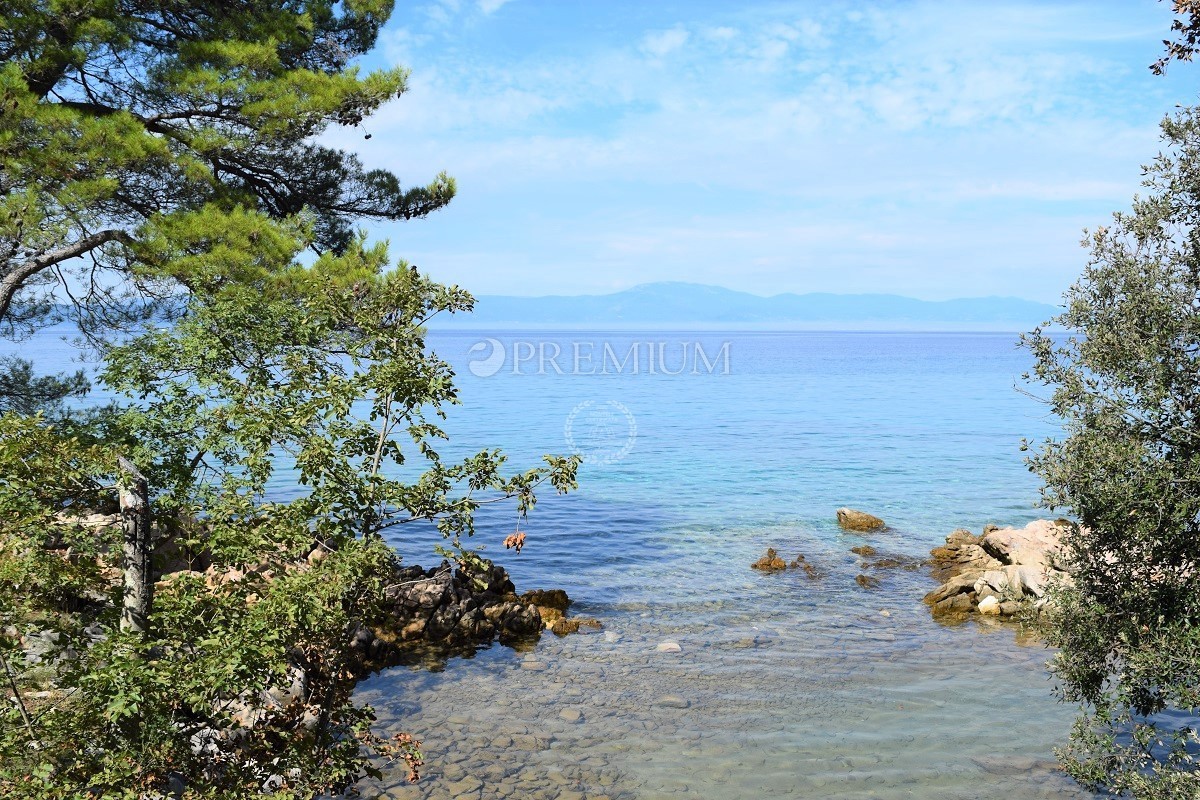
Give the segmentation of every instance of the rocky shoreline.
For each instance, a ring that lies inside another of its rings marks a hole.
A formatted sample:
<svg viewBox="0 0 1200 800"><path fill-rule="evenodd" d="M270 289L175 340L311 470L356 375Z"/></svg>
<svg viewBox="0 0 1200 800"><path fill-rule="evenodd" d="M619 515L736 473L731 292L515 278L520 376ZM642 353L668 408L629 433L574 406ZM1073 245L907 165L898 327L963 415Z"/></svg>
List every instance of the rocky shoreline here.
<svg viewBox="0 0 1200 800"><path fill-rule="evenodd" d="M957 529L946 537L945 544L932 549L928 560L901 555L880 555L876 547L864 544L850 548L851 552L862 557L861 567L873 570L888 568L914 569L928 566L939 585L923 597L934 617L950 621L965 619L975 615L997 619L1023 619L1040 614L1051 603L1047 590L1056 585L1069 585L1072 579L1061 550L1061 536L1073 522L1061 520L1034 520L1022 528L985 525L982 533L977 535L966 529ZM766 574L802 568L810 578L820 578L824 573L800 554L789 563L772 547L750 567ZM875 533L888 530L886 523L879 517L855 509L839 508L836 513L838 524L845 531L857 534ZM879 587L879 578L864 571L854 580L863 590Z"/></svg>
<svg viewBox="0 0 1200 800"><path fill-rule="evenodd" d="M1060 540L1068 520L1036 520L1021 528L985 526L983 533L977 536L964 529L956 530L946 537L946 545L932 549L933 575L942 584L923 598L935 617L964 617L974 614L1004 618L1040 613L1048 604L1047 590L1054 585L1070 584L1071 576L1062 558Z"/></svg>

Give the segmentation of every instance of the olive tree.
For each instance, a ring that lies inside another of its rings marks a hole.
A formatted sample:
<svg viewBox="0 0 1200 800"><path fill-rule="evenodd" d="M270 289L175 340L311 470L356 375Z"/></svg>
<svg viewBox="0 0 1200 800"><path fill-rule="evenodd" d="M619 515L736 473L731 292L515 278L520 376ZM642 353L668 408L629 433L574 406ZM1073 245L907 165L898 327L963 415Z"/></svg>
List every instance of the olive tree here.
<svg viewBox="0 0 1200 800"><path fill-rule="evenodd" d="M1197 726L1200 707L1200 111L1186 108L1162 123L1164 150L1145 170L1146 195L1135 197L1130 211L1115 214L1111 223L1086 234L1091 257L1080 279L1065 293L1065 312L1024 338L1036 359L1033 377L1053 390L1048 403L1064 425L1063 437L1044 442L1028 462L1045 483L1046 505L1068 509L1079 521L1064 537L1064 550L1073 581L1057 590L1058 611L1049 630L1050 642L1059 648L1051 663L1062 699L1083 704L1083 713L1061 757L1068 771L1082 783L1144 798L1193 798L1200 795Z"/></svg>

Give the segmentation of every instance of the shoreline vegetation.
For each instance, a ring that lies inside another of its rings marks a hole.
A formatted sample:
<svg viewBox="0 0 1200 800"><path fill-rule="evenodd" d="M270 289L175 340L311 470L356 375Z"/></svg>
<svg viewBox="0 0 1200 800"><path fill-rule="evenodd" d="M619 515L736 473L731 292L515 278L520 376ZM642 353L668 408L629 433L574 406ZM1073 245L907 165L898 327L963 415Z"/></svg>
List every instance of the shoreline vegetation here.
<svg viewBox="0 0 1200 800"><path fill-rule="evenodd" d="M470 544L481 507L510 503L517 523L503 544L520 552L538 492L571 493L583 456L565 425L570 455L548 454L515 470L492 440L457 454L443 425L460 399L454 369L427 344L429 325L477 308L470 293L394 256L368 226L422 219L448 206L458 187L445 171L412 185L357 154L408 166L399 141L368 152L365 120L409 90L410 73L392 58L422 35L392 36L390 0L30 2L0 6L0 334L17 343L58 324L72 325L112 404L80 408L92 387L85 372L50 374L23 351L0 359L0 682L0 796L34 800L101 797L123 800L301 800L345 794L385 763L418 780L425 756L403 720L381 732L374 709L353 694L363 676L405 661L432 668L494 640L522 648L548 630L572 645L605 621L568 615L572 600L559 588L518 592L507 572ZM936 325L934 311L967 325L1027 327L1028 374L1061 426L1041 443L1020 443L1046 508L1077 518L952 533L926 559L880 551L885 520L851 508L836 511L862 571L838 590L884 593L880 570L931 570L940 585L923 598L936 620L1043 621L1056 695L1080 711L1058 760L1082 789L1141 800L1200 798L1200 255L1200 109L1180 105L1162 124L1164 147L1143 171L1145 194L1084 237L1090 260L1058 308L1003 297L933 303L886 295L754 295L723 289L658 283L603 298L554 298L544 320L565 324L711 320L709 324ZM859 280L922 263L895 250L928 238L955 245L955 236L889 236L890 211L844 228L778 215L742 177L699 194L690 175L688 197L733 200L692 216L683 235L704 245L731 240L741 263L680 264L675 270L790 286L786 262L754 257L755 226L719 223L749 212L788 240L789 259L824 245L871 244ZM636 342L622 353L602 348L597 373L730 376L730 348L682 347L685 368L665 367L668 342ZM1172 0L1174 19L1154 74L1200 53L1200 0ZM681 230L602 237L571 231L590 253L668 254ZM951 92L980 83L971 47L963 57L911 66L892 61L868 80L957 71ZM726 35L695 37L683 22L642 42L657 68ZM423 527L440 535L438 567L403 566L388 537ZM529 298L490 298L478 305L476 324L532 320ZM581 341L567 362L539 344L536 366L545 374L597 375ZM724 397L723 440L698 459L725 467L746 395ZM823 580L822 564L770 550L752 568ZM1021 131L1019 115L1045 106L1036 87L981 113ZM774 463L749 450L737 454L760 482L810 463L789 452ZM654 175L655 146L634 157L580 136L575 141ZM969 200L1068 200L1005 179L1019 194L969 191ZM825 719L843 712L836 689L821 684L812 692ZM666 118L690 105L645 95L631 101ZM787 735L755 754L797 768ZM771 433L793 425L803 404L780 391L790 408L772 414ZM852 436L899 419L886 410L843 427ZM658 710L691 711L693 702L673 689L652 701ZM538 800L584 800L584 792L555 786L531 793ZM914 425L894 464L903 473L924 430ZM480 266L516 264L501 236ZM487 17L504 2L438 5L430 20L469 5ZM849 116L878 115L871 96L907 97L883 84ZM484 778L463 774L454 792L484 798ZM652 225L656 215L625 211L584 215ZM533 342L514 342L513 371L532 365ZM729 672L680 673L671 676L729 686ZM485 370L492 375L505 364L503 343L493 338ZM689 730L685 759L706 759L700 730ZM531 273L500 273L494 286L531 287ZM706 98L756 96L704 80ZM614 399L628 420L621 459L636 445L634 414ZM722 505L722 474L714 471L700 488ZM835 747L862 745L864 713ZM520 674L558 672L529 651ZM686 646L667 639L654 651L683 663ZM847 648L819 668L860 669ZM792 34L754 51L800 52ZM856 159L817 154L835 170L855 172ZM526 104L533 95L514 90L489 108ZM1055 72L1083 50L1026 69ZM298 487L285 503L272 493L280 478ZM759 104L791 116L805 103ZM936 109L913 132L938 132ZM582 722L578 708L558 713L563 726ZM772 169L761 184L798 185ZM796 649L780 668L798 682ZM1102 177L1078 175L1074 186L1106 186ZM741 636L750 648L784 637ZM749 715L771 716L778 694ZM394 46L369 68L377 43ZM584 108L552 100L541 111ZM752 393L773 394L769 373ZM737 696L738 715L760 698ZM854 10L847 29L869 29ZM557 69L567 82L591 72ZM623 487L658 485L638 475ZM908 690L910 671L890 672ZM936 400L914 416L936 416Z"/></svg>

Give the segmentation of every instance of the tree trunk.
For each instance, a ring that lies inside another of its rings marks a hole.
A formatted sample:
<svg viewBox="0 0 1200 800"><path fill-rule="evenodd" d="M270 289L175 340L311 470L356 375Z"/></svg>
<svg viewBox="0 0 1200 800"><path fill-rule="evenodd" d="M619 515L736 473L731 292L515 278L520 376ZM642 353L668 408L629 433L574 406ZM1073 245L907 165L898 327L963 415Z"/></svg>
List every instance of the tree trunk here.
<svg viewBox="0 0 1200 800"><path fill-rule="evenodd" d="M148 630L154 583L152 572L153 545L147 480L131 462L123 457L118 457L118 465L123 474L119 496L123 537L122 561L124 594L120 625L121 631L133 631L144 635Z"/></svg>

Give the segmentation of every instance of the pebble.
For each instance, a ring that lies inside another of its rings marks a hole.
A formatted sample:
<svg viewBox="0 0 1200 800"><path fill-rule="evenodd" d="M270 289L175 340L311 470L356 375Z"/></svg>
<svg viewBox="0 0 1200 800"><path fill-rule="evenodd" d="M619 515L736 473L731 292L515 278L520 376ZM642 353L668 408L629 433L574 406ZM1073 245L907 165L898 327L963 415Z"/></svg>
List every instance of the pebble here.
<svg viewBox="0 0 1200 800"><path fill-rule="evenodd" d="M547 669L548 665L544 662L533 660L521 661L521 668L530 671L543 671Z"/></svg>
<svg viewBox="0 0 1200 800"><path fill-rule="evenodd" d="M447 787L452 792L455 797L477 793L483 786L482 782L479 778L472 775L469 775L461 780L449 783Z"/></svg>
<svg viewBox="0 0 1200 800"><path fill-rule="evenodd" d="M656 652L669 653L679 653L682 649L678 643L671 641L665 641L656 646Z"/></svg>
<svg viewBox="0 0 1200 800"><path fill-rule="evenodd" d="M682 709L690 707L690 701L679 695L670 694L660 697L655 704L661 707Z"/></svg>
<svg viewBox="0 0 1200 800"><path fill-rule="evenodd" d="M605 642L610 643L616 643L621 639L621 635L615 632L610 630L611 631L605 631L603 637Z"/></svg>

